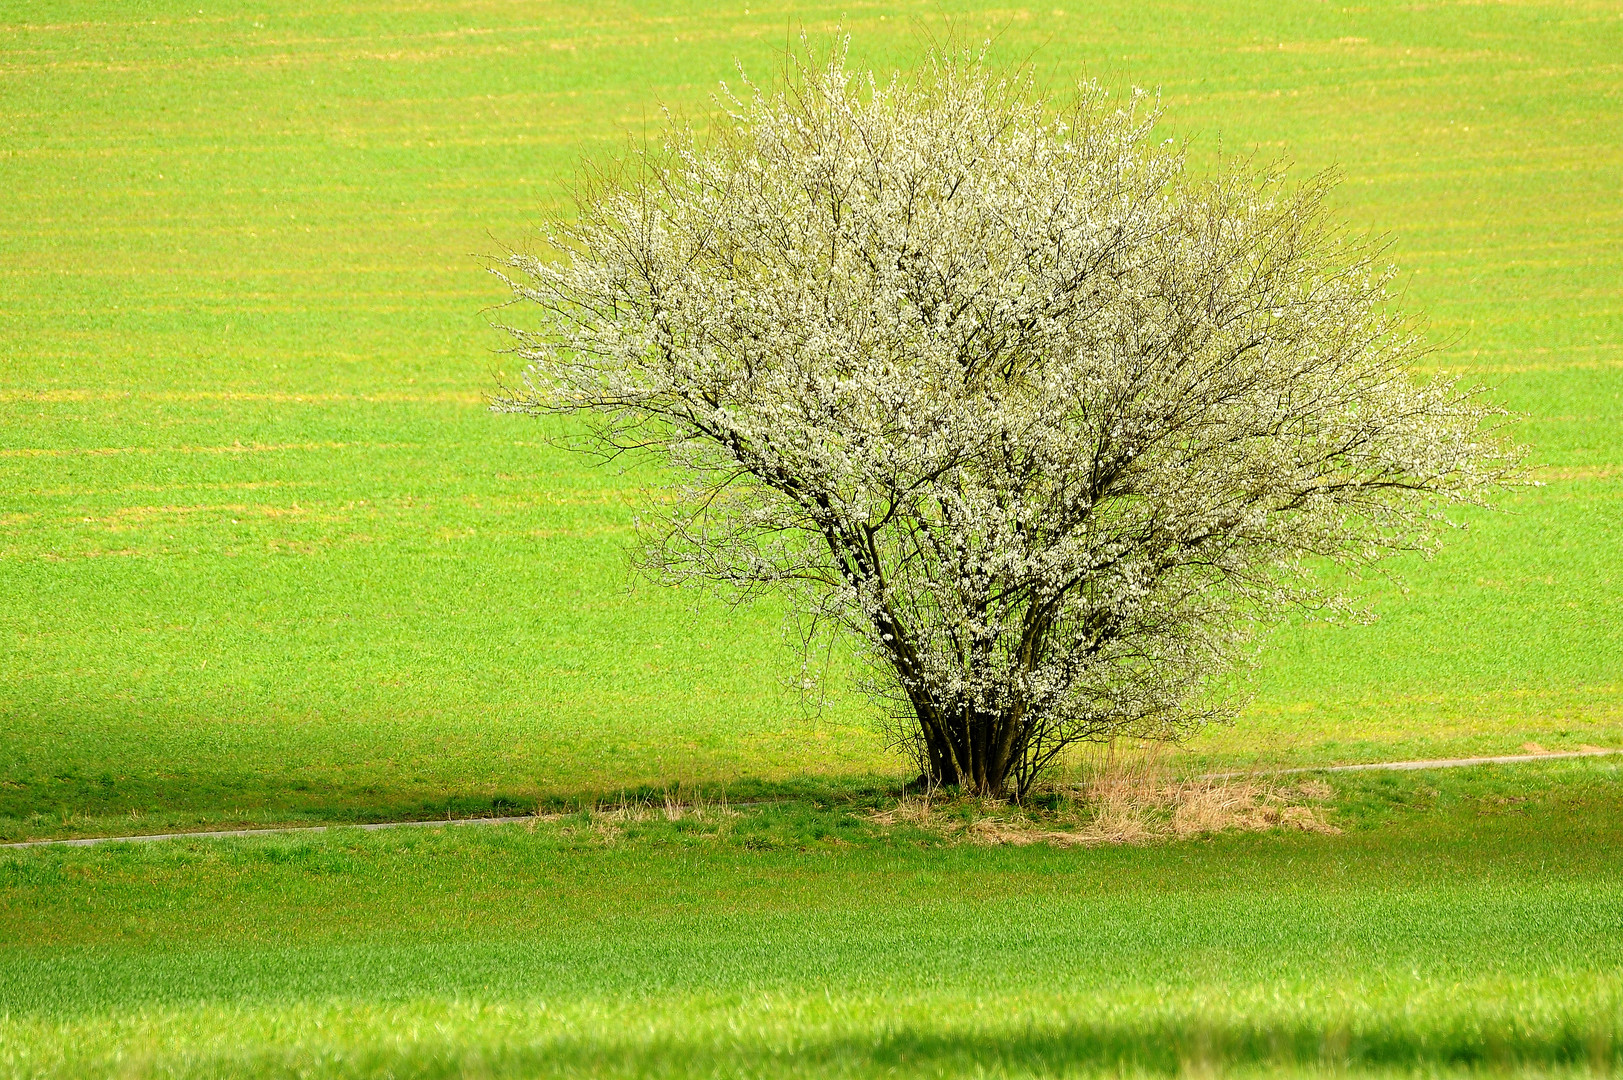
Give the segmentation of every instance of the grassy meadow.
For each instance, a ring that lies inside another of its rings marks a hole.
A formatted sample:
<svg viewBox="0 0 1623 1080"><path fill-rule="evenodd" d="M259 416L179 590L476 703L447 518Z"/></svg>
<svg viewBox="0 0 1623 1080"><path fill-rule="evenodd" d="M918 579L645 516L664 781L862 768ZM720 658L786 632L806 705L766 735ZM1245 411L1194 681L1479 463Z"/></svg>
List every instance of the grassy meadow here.
<svg viewBox="0 0 1623 1080"><path fill-rule="evenodd" d="M1343 832L1235 835L1150 847L977 846L807 803L669 820L576 816L524 825L56 849L0 855L0 990L0 1076L1028 1076L1270 1072L1434 1075L1475 1070L1598 1073L1623 1066L1623 816L1618 763L1593 762L1340 779L1329 815Z"/></svg>
<svg viewBox="0 0 1623 1080"><path fill-rule="evenodd" d="M1194 167L1236 151L1343 170L1339 204L1352 223L1391 234L1409 306L1429 314L1443 367L1496 386L1546 482L1468 519L1439 557L1363 585L1381 617L1371 627L1287 626L1266 642L1242 718L1179 751L1187 771L1623 745L1623 12L1614 0L1383 3L827 4L424 0L349 3L0 0L0 841L275 823L349 822L575 808L622 792L727 791L733 811L615 818L583 809L523 825L0 851L0 1076L1027 1075L1597 1073L1623 1068L1623 798L1617 758L1427 773L1336 775L1315 799L1324 829L1201 836L1146 845L988 844L879 818L905 773L835 669L821 708L787 687L800 664L771 605L741 610L635 580L622 553L644 472L595 468L548 445L557 429L485 408L507 359L487 319L503 293L479 263L565 208L573 167L658 124L661 102L701 119L736 60L768 80L792 30L845 27L862 62L909 63L944 25L1059 84L1080 75L1161 87L1168 135L1189 135Z"/></svg>

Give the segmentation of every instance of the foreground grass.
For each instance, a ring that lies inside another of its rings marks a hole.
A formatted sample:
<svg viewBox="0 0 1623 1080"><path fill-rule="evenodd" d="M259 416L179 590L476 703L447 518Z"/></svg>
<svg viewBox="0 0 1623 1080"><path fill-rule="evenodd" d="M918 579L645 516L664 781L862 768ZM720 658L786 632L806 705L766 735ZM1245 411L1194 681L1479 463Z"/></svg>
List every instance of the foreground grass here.
<svg viewBox="0 0 1623 1080"><path fill-rule="evenodd" d="M439 3L191 5L0 2L0 787L0 835L11 838L261 822L441 815L530 806L538 799L684 781L897 779L862 704L841 694L814 715L781 682L795 668L771 608L740 613L647 588L632 590L620 553L639 476L592 470L542 445L543 429L483 410L497 366L479 311L500 296L468 253L495 250L559 197L578 152L603 153L663 100L695 109L736 58L765 73L790 21L817 31L843 19L863 60L907 60L920 50L911 19L951 17L967 38L996 31L1004 56L1034 56L1045 78L1092 72L1163 86L1171 131L1195 133L1197 161L1222 145L1345 168L1342 202L1352 220L1395 233L1412 304L1433 314L1443 364L1499 384L1551 482L1456 536L1437 563L1408 568L1412 593L1374 587L1384 619L1373 628L1294 627L1274 640L1243 723L1196 746L1209 761L1329 761L1620 744L1623 720L1616 526L1623 494L1623 129L1623 24L1613 6L1577 0L1343 7L1241 2L1057 10L955 3L768 6Z"/></svg>
<svg viewBox="0 0 1623 1080"><path fill-rule="evenodd" d="M1336 780L1331 812L1341 834L1262 833L1146 847L984 847L905 827L880 828L848 806L778 805L727 817L631 822L606 833L585 816L530 827L37 850L0 856L0 1069L13 1076L866 1075L1168 1073L1204 1068L1429 1072L1482 1067L1595 1071L1623 1066L1623 775L1615 764L1586 763Z"/></svg>
<svg viewBox="0 0 1623 1080"><path fill-rule="evenodd" d="M1065 995L779 993L483 1004L437 1000L392 1004L333 1004L268 1007L203 1006L100 1018L91 1023L7 1022L0 1067L12 1075L456 1077L625 1076L1047 1076L1223 1074L1430 1075L1462 1072L1604 1075L1617 1066L1623 1003L1617 980L1569 978L1540 980L1472 980L1417 993L1412 986L1350 981L1294 995L1278 985L1228 986L1204 992L1155 992Z"/></svg>

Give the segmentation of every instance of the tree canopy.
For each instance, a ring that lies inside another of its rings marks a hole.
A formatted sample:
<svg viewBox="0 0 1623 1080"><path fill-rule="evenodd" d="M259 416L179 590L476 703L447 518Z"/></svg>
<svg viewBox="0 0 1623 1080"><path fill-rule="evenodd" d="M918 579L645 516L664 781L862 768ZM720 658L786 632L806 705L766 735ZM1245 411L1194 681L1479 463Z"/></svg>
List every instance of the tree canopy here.
<svg viewBox="0 0 1623 1080"><path fill-rule="evenodd" d="M552 256L514 252L497 267L519 303L541 317L510 328L526 374L497 401L504 410L582 414L599 452L651 451L674 468L675 495L652 505L643 563L665 580L785 594L798 613L850 636L927 780L990 795L1023 793L1068 744L1116 735L1177 736L1225 712L1214 688L1255 625L1292 610L1346 607L1315 567L1331 562L1357 572L1398 551L1431 548L1450 505L1482 501L1519 469L1479 389L1413 372L1428 347L1419 326L1394 308L1382 244L1347 233L1327 206L1333 175L1298 182L1243 161L1195 178L1180 144L1155 139L1158 112L1142 93L1118 102L1090 83L1059 99L971 54L943 54L889 80L852 71L843 49L793 67L784 87L725 96L727 119L704 139L680 126L580 194L577 216L551 227Z"/></svg>

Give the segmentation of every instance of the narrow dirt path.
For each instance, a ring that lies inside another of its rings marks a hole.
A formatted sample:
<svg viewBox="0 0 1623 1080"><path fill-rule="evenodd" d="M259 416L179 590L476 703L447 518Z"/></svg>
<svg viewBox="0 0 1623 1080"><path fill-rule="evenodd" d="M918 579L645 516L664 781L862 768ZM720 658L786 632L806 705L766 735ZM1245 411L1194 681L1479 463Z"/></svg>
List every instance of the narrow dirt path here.
<svg viewBox="0 0 1623 1080"><path fill-rule="evenodd" d="M1465 767L1489 764L1511 764L1560 759L1605 756L1623 752L1616 749L1587 749L1575 751L1548 752L1511 755L1322 766L1205 774L1202 779L1225 779L1256 775L1285 775L1326 772L1390 771L1405 771Z"/></svg>
<svg viewBox="0 0 1623 1080"><path fill-rule="evenodd" d="M3 843L0 849L18 849L51 846L72 847L121 842L150 842L178 839L202 839L319 833L344 829L371 831L396 828L492 825L555 819L565 815L555 814L424 820L229 830L110 836ZM1623 750L1595 749L1563 752L1304 767L1284 769L1205 774L1204 779L1225 779L1261 775L1287 775L1309 773L1371 771L1403 771L1465 767L1489 764L1510 764L1620 754ZM752 803L733 804L746 807Z"/></svg>
<svg viewBox="0 0 1623 1080"><path fill-rule="evenodd" d="M343 829L358 829L368 831L397 828L503 824L547 819L558 815L531 815L477 818L420 820L334 825L275 827L248 829L111 836L19 842L0 844L0 850L48 846L87 846L116 842L148 842L177 839L246 837L267 835L319 833Z"/></svg>

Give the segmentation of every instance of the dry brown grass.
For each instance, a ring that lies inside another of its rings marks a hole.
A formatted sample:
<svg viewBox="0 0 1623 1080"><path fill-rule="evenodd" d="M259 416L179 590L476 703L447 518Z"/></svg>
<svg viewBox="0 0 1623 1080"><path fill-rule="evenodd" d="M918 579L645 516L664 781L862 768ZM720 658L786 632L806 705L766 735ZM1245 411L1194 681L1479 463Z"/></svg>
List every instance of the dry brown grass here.
<svg viewBox="0 0 1623 1080"><path fill-rule="evenodd" d="M672 822L684 820L717 821L738 816L738 811L731 807L724 796L711 799L701 795L685 801L667 791L657 798L647 797L627 800L608 806L597 806L588 812L594 823L615 824L638 823L659 819Z"/></svg>
<svg viewBox="0 0 1623 1080"><path fill-rule="evenodd" d="M687 821L704 822L717 827L714 837L721 836L727 823L741 814L730 805L724 795L710 799L701 794L685 801L668 791L656 798L647 796L594 806L585 812L584 821L575 816L538 814L535 822L569 822L560 826L560 834L567 837L589 838L609 846L621 838L627 825L663 820L669 822Z"/></svg>
<svg viewBox="0 0 1623 1080"><path fill-rule="evenodd" d="M1054 787L1026 806L985 799L965 799L937 793L905 797L892 806L865 815L872 824L884 828L906 825L964 842L989 845L1046 843L1061 846L1150 843L1159 840L1183 839L1234 831L1292 830L1331 833L1340 832L1326 820L1321 804L1335 792L1325 780L1316 778L1281 784L1256 776L1220 777L1180 777L1154 751L1122 759L1108 753L1083 764L1075 781Z"/></svg>

